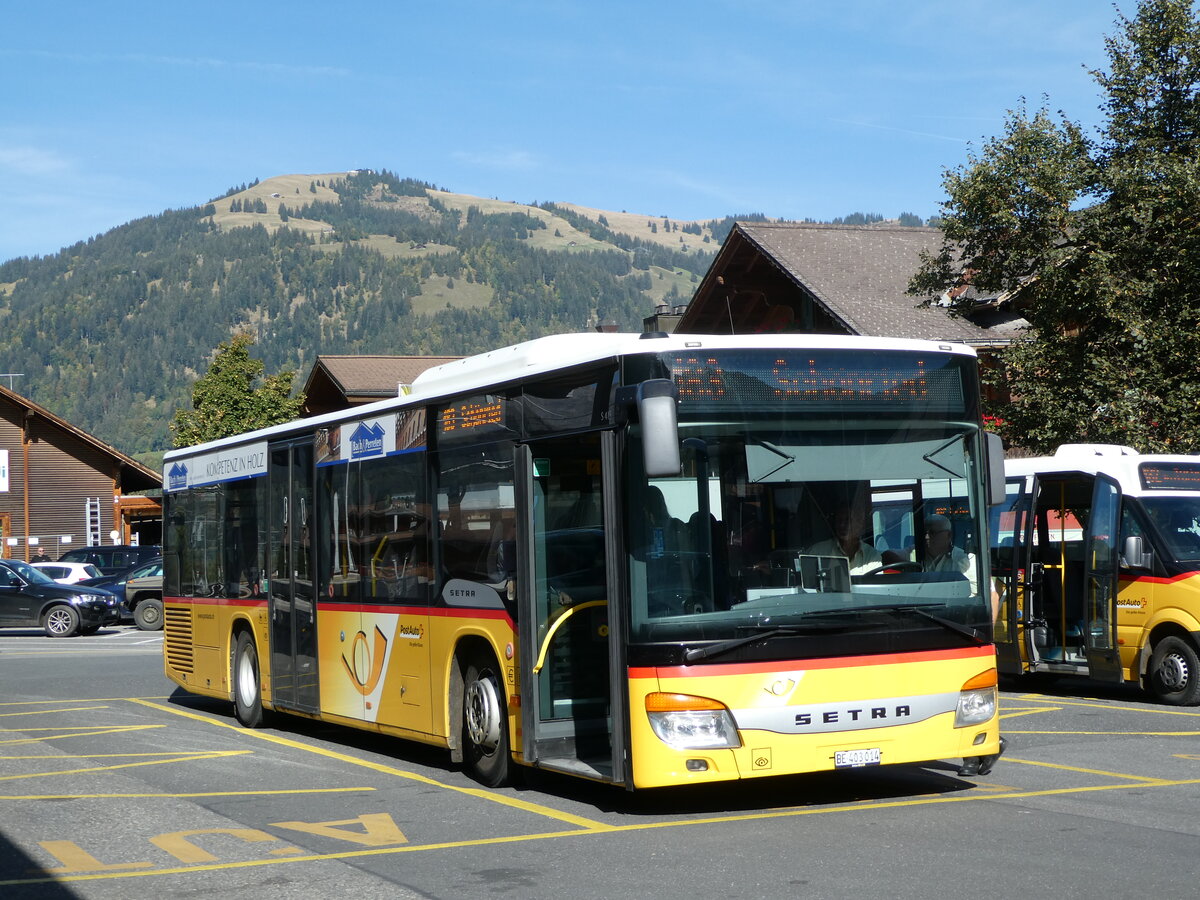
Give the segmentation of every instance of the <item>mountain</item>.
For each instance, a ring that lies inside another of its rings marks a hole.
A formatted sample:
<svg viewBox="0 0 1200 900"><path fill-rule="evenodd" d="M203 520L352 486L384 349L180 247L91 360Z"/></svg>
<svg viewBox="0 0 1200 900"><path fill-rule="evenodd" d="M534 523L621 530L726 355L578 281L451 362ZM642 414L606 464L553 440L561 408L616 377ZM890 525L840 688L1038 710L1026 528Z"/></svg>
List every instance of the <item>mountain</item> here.
<svg viewBox="0 0 1200 900"><path fill-rule="evenodd" d="M734 219L700 223L559 204L525 205L457 194L383 171L359 170L347 173L281 176L242 186L207 204L138 219L48 257L14 259L0 266L0 356L7 371L24 373L12 388L128 454L158 451L170 446L169 422L179 404L189 404L192 381L206 370L216 346L237 330L251 330L268 372L292 367L299 387L318 354L468 354L551 333L583 330L602 320L636 331L658 303L686 302Z"/></svg>

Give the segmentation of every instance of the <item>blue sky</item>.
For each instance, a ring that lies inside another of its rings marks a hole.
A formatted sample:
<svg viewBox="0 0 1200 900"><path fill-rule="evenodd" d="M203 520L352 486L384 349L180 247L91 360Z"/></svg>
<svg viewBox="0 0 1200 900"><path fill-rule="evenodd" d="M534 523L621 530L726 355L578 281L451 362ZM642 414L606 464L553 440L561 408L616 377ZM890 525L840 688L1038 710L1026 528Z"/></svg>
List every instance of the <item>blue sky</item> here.
<svg viewBox="0 0 1200 900"><path fill-rule="evenodd" d="M522 202L561 201L688 220L759 211L773 217L826 219L855 212L937 214L944 168L961 166L1024 97L1092 126L1099 121L1097 88L1087 69L1106 66L1103 37L1114 32L1116 10L1104 0L709 0L632 2L401 0L364 6L306 2L60 2L7 5L0 40L0 257L47 254L140 216L203 203L238 184L279 174L334 172L356 167L384 168L455 191ZM1132 16L1135 0L1120 0L1119 9Z"/></svg>

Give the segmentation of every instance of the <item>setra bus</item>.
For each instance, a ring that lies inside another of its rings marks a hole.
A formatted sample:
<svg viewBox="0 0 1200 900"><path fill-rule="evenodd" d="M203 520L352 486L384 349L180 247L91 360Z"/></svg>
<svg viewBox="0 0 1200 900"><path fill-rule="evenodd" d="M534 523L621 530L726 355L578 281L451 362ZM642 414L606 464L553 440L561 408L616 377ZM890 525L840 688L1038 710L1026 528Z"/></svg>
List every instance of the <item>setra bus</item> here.
<svg viewBox="0 0 1200 900"><path fill-rule="evenodd" d="M528 765L636 789L961 757L963 774L987 773L999 752L996 673L984 532L988 487L1002 495L1001 454L984 449L974 351L947 344L843 337L572 334L544 338L431 368L391 399L169 452L164 462L165 672L189 692L233 701L237 720L253 728L272 709L442 746L478 780L494 787ZM953 508L962 564L952 571L925 571L921 539L928 510Z"/></svg>
<svg viewBox="0 0 1200 900"><path fill-rule="evenodd" d="M1200 705L1200 456L1140 454L1127 446L1078 444L1061 446L1051 457L1007 460L1007 499L992 509L992 571L1004 600L995 638L1001 672L1014 675L1087 676L1101 680L1139 684L1166 704Z"/></svg>

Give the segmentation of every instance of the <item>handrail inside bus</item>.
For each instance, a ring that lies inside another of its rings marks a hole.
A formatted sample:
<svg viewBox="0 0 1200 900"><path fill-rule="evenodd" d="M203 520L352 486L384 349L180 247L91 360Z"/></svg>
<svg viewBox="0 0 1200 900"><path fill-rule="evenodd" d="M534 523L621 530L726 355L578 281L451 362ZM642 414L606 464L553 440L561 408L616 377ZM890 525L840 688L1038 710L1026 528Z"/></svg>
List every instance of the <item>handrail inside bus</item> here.
<svg viewBox="0 0 1200 900"><path fill-rule="evenodd" d="M543 666L550 642L562 624L576 612L590 607L607 606L607 600L594 600L578 604L567 609L553 624L541 644L537 661L532 670L535 675L539 673Z"/></svg>

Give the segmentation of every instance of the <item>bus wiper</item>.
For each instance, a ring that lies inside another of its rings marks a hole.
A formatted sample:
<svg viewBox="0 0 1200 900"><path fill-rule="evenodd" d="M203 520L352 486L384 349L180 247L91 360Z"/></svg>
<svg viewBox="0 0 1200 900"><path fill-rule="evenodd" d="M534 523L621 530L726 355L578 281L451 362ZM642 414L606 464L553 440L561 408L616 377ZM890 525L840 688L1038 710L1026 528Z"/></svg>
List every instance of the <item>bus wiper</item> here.
<svg viewBox="0 0 1200 900"><path fill-rule="evenodd" d="M979 645L989 644L990 640L976 629L937 615L920 606L912 605L904 606L880 606L872 608L898 613L909 613L929 620L950 631L963 635Z"/></svg>
<svg viewBox="0 0 1200 900"><path fill-rule="evenodd" d="M684 663L691 663L723 654L761 640L767 640L779 636L796 636L809 634L845 631L845 626L835 625L809 625L804 627L788 626L775 627L746 636L727 640L701 647L688 649L684 654Z"/></svg>
<svg viewBox="0 0 1200 900"><path fill-rule="evenodd" d="M752 483L758 483L763 481L770 477L795 461L795 457L768 441L758 438L751 438L750 442L767 450L783 459L784 462L759 477L754 479Z"/></svg>

